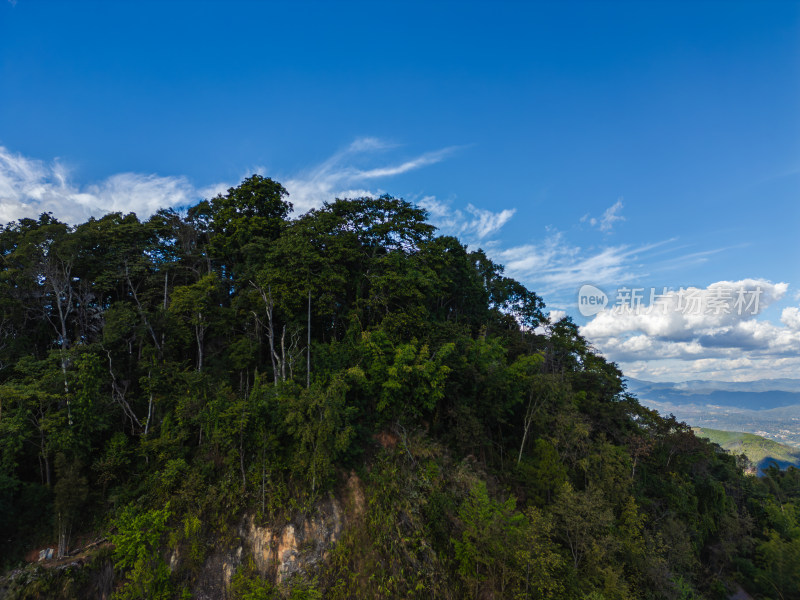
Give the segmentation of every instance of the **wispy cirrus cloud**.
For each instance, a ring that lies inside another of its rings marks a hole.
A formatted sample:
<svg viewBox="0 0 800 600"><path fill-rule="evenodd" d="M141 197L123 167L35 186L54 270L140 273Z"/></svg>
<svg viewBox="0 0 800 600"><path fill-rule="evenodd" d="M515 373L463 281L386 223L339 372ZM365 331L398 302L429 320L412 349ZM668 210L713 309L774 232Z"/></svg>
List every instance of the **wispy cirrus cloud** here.
<svg viewBox="0 0 800 600"><path fill-rule="evenodd" d="M432 196L426 196L418 202L419 206L427 210L433 223L444 233L457 236L461 238L468 243L475 245L498 232L516 213L516 209L504 209L498 212L478 208L471 204L467 205L464 211L453 207L451 203L438 200Z"/></svg>
<svg viewBox="0 0 800 600"><path fill-rule="evenodd" d="M73 181L69 170L57 160L48 162L23 156L0 146L0 222L4 223L24 217L35 218L43 212L51 212L58 219L72 223L81 222L92 216L100 216L109 212L134 212L143 217L147 217L161 208L185 206L219 191L220 185L198 190L183 176L163 176L130 172L115 174L99 182L81 185Z"/></svg>
<svg viewBox="0 0 800 600"><path fill-rule="evenodd" d="M50 212L60 220L75 223L110 212L134 212L141 217L146 217L162 208L187 206L226 191L231 184L219 183L203 187L194 186L186 177L127 172L115 174L97 182L81 184L73 180L70 170L57 159L48 162L16 153L0 145L0 223L26 217L34 218L44 212ZM383 193L378 181L438 163L454 152L458 147L449 147L420 154L404 160L376 162L376 156L398 147L378 138L364 137L356 140L318 165L284 179L297 215L337 197L377 196ZM482 237L500 227L514 212L505 211L499 215L471 206L467 209L470 215L468 226L461 227L463 231L475 231ZM455 210L450 220L456 222L463 214ZM373 163L368 166L357 166L358 163ZM264 172L264 168L256 168L254 172Z"/></svg>
<svg viewBox="0 0 800 600"><path fill-rule="evenodd" d="M574 293L581 284L591 282L600 285L632 280L647 275L645 263L648 255L658 248L668 244L673 240L666 240L638 246L620 245L586 249L569 242L563 232L550 232L542 242L502 248L491 248L491 256L506 267L508 273L543 294L558 297Z"/></svg>
<svg viewBox="0 0 800 600"><path fill-rule="evenodd" d="M338 197L378 196L385 192L377 181L420 169L441 162L458 150L457 145L427 152L406 160L394 161L384 160L384 164L375 165L376 157L398 147L394 144L372 137L358 138L348 146L316 166L287 179L285 184L296 212L301 213ZM434 196L425 196L416 203L428 211L432 223L444 233L460 236L466 243L477 244L498 232L515 214L515 209L506 209L495 212L468 204L464 210L453 207L452 203L439 200ZM374 163L368 167L358 167L356 163Z"/></svg>
<svg viewBox="0 0 800 600"><path fill-rule="evenodd" d="M399 175L440 162L458 149L454 146L424 153L412 158L392 163L364 168L355 166L357 162L374 161L375 155L398 146L377 138L366 137L357 139L344 149L336 153L318 165L287 179L284 184L289 193L296 212L305 212L337 197L377 196L384 192L379 188L370 188L377 180Z"/></svg>
<svg viewBox="0 0 800 600"><path fill-rule="evenodd" d="M588 222L592 227L596 227L601 231L605 233L610 233L613 229L615 223L625 221L625 217L620 214L623 207L621 196L613 205L604 211L603 215L599 218L591 217L588 213L581 218L581 222Z"/></svg>

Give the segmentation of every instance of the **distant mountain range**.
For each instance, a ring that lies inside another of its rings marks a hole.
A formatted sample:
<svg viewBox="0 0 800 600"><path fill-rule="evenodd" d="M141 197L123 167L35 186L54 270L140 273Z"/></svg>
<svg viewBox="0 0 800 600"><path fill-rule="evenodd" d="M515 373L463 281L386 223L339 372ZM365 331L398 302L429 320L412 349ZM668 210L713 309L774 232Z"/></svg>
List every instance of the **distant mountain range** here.
<svg viewBox="0 0 800 600"><path fill-rule="evenodd" d="M655 389L673 389L689 393L704 394L715 391L746 392L769 392L776 391L800 393L800 379L781 378L777 379L764 379L751 381L731 382L704 380L691 380L679 383L669 382L653 382L631 378L626 378L630 385L644 386Z"/></svg>
<svg viewBox="0 0 800 600"><path fill-rule="evenodd" d="M767 379L745 382L724 382L695 380L678 383L668 382L653 382L627 378L628 390L636 396L643 405L658 411L662 415L674 414L676 418L693 426L728 431L753 433L795 447L800 447L800 379Z"/></svg>
<svg viewBox="0 0 800 600"><path fill-rule="evenodd" d="M722 382L695 380L678 383L666 382L653 382L628 378L628 389L641 399L653 400L661 402L672 402L678 404L696 404L726 406L752 410L761 410L800 405L800 379L768 379L745 382Z"/></svg>

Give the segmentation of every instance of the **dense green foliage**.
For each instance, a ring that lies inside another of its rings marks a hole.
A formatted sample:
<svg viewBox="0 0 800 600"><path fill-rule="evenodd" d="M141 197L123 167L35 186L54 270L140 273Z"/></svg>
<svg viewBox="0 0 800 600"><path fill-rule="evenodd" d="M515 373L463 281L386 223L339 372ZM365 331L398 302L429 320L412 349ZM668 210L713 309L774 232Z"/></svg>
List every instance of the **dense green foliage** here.
<svg viewBox="0 0 800 600"><path fill-rule="evenodd" d="M724 598L738 583L760 598L800 598L800 470L770 471L762 480L742 475L742 464L680 423L645 409L625 391L618 368L593 352L572 321L547 322L542 301L479 251L471 251L453 237L437 236L422 210L394 197L336 200L293 220L281 184L255 175L227 193L179 213L164 209L146 221L116 213L72 227L46 216L9 223L0 232L0 560L11 567L25 551L49 542L66 553L80 532L107 531L115 549L103 559L116 568L115 598L188 598L210 552L247 513L268 524L305 512L339 488L344 473L357 472L364 487L365 513L345 531L325 562L285 585L263 580L248 561L233 575L230 592L236 598L378 597L656 599ZM9 585L9 597L46 597L47 577L35 586ZM171 569L166 556L180 549L180 567ZM71 597L63 585L49 597ZM382 434L396 443L378 444Z"/></svg>

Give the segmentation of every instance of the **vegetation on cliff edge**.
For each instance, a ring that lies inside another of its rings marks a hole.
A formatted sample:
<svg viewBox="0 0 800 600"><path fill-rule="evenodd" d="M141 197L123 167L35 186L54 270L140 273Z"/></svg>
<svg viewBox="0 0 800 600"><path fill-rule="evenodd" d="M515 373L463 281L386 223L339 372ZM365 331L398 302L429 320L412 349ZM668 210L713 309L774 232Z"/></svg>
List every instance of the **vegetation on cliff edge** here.
<svg viewBox="0 0 800 600"><path fill-rule="evenodd" d="M281 587L244 565L232 579L231 594L236 598L305 597L678 599L723 598L738 584L758 598L800 598L800 471L770 469L762 479L744 476L742 463L675 420L645 409L625 390L619 369L594 352L570 319L548 323L541 297L511 278L481 250L471 250L454 237L437 235L423 210L395 197L338 199L294 219L282 185L256 175L226 193L181 212L162 210L146 221L118 212L71 227L47 214L6 224L0 235L0 563L11 569L28 550L48 543L65 555L83 532L107 531L115 546L95 558L96 571L113 580L114 598L190 598L210 549L245 512L269 524L309 510L354 469L365 483L364 519L346 530L326 561ZM7 585L6 594L14 598L79 597L98 582L84 574L43 576L36 584ZM180 567L170 569L164 556L180 547ZM398 441L387 448L375 441L384 432Z"/></svg>

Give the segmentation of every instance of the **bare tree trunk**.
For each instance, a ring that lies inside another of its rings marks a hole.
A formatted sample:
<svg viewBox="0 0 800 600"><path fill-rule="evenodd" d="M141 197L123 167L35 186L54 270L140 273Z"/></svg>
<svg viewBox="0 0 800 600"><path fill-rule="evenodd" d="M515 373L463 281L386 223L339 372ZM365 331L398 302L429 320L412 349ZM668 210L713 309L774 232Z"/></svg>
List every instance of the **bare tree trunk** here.
<svg viewBox="0 0 800 600"><path fill-rule="evenodd" d="M268 335L270 350L270 354L273 371L274 384L277 386L279 381L279 376L276 357L277 356L275 348L274 331L272 319L272 309L270 306L269 312Z"/></svg>
<svg viewBox="0 0 800 600"><path fill-rule="evenodd" d="M56 299L56 305L58 309L60 325L59 337L60 355L62 373L64 384L64 390L68 416L68 422L71 427L72 424L69 395L69 387L67 377L67 360L65 352L69 347L69 340L66 326L66 322L70 309L63 308L60 296L54 282L51 280L52 285ZM71 302L71 292L66 302Z"/></svg>
<svg viewBox="0 0 800 600"><path fill-rule="evenodd" d="M159 353L162 353L163 335L162 333L162 343L160 344L152 327L142 307L135 289L129 275L127 262L125 266L126 279L137 307L137 309L153 340Z"/></svg>
<svg viewBox="0 0 800 600"><path fill-rule="evenodd" d="M73 425L71 414L71 410L69 394L69 387L67 377L67 359L65 355L65 351L62 344L60 352L61 360L61 366L64 385L65 400L66 404L68 420L68 425L71 426Z"/></svg>
<svg viewBox="0 0 800 600"><path fill-rule="evenodd" d="M524 427L524 431L523 436L520 447L517 464L520 464L524 448L529 431L530 423L526 417L526 421Z"/></svg>
<svg viewBox="0 0 800 600"><path fill-rule="evenodd" d="M165 272L164 289L164 293L162 309L165 313L168 305L168 272ZM161 347L163 348L165 341L165 333L162 327L161 342Z"/></svg>
<svg viewBox="0 0 800 600"><path fill-rule="evenodd" d="M70 345L67 323L70 315L74 309L73 300L75 294L72 285L71 269L73 265L60 261L60 267L51 261L52 257L48 256L43 266L44 276L53 294L53 304L57 311L57 323L45 309L45 314L55 330L58 337L61 360L62 374L64 379L65 397L69 426L73 424L71 416L71 409L69 395L69 388L66 374L67 366L67 358L65 354Z"/></svg>
<svg viewBox="0 0 800 600"><path fill-rule="evenodd" d="M153 402L153 395L151 391L149 395L148 409L148 413L143 435L147 437L149 430L149 426L151 421Z"/></svg>
<svg viewBox="0 0 800 600"><path fill-rule="evenodd" d="M58 539L57 558L60 559L65 556L66 548L66 525L64 521L63 517L61 513L59 513L58 518L58 530L59 534Z"/></svg>
<svg viewBox="0 0 800 600"><path fill-rule="evenodd" d="M307 388L310 388L311 360L310 352L311 348L311 291L309 286L308 297L308 308L307 331L307 373L306 382Z"/></svg>
<svg viewBox="0 0 800 600"><path fill-rule="evenodd" d="M281 371L281 380L285 382L286 380L286 364L285 341L286 325L284 325L282 330L281 341L281 357L280 361Z"/></svg>
<svg viewBox="0 0 800 600"><path fill-rule="evenodd" d="M44 462L45 477L45 481L46 487L51 488L51 472L47 449L46 449L44 436L42 433L41 440L41 456Z"/></svg>
<svg viewBox="0 0 800 600"><path fill-rule="evenodd" d="M163 309L165 312L167 308L168 294L168 272L165 272L164 285L163 305Z"/></svg>
<svg viewBox="0 0 800 600"><path fill-rule="evenodd" d="M262 455L261 459L262 469L262 476L261 495L262 513L262 517L265 512L265 494L266 472L266 468L264 452L262 446Z"/></svg>
<svg viewBox="0 0 800 600"><path fill-rule="evenodd" d="M204 338L205 328L203 321L202 313L198 313L199 319L199 323L195 326L196 338L198 346L198 354L197 371L201 372L203 367L204 353Z"/></svg>
<svg viewBox="0 0 800 600"><path fill-rule="evenodd" d="M259 291L265 304L265 309L267 320L266 326L269 344L270 356L272 364L274 383L277 387L279 380L279 374L277 362L278 358L275 347L275 339L273 315L273 309L274 305L271 294L271 289L269 286L266 292L261 287L257 286L251 281L250 283Z"/></svg>
<svg viewBox="0 0 800 600"><path fill-rule="evenodd" d="M112 364L111 351L105 350L108 357L108 363L109 373L111 377L111 383L112 399L120 405L125 415L131 420L132 432L134 431L134 424L141 432L141 423L130 405L125 398L128 386L128 382L123 382L123 385L120 385L113 370ZM148 423L149 425L150 413L148 412Z"/></svg>
<svg viewBox="0 0 800 600"><path fill-rule="evenodd" d="M521 461L525 444L534 418L543 404L544 398L542 395L535 401L535 391L531 390L529 393L528 403L524 420L524 430L518 456L518 465Z"/></svg>
<svg viewBox="0 0 800 600"><path fill-rule="evenodd" d="M240 462L240 468L242 479L242 493L244 494L246 490L246 475L244 463L243 452L243 431L240 431L240 442L239 446Z"/></svg>

